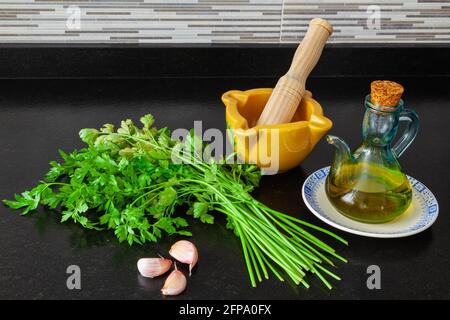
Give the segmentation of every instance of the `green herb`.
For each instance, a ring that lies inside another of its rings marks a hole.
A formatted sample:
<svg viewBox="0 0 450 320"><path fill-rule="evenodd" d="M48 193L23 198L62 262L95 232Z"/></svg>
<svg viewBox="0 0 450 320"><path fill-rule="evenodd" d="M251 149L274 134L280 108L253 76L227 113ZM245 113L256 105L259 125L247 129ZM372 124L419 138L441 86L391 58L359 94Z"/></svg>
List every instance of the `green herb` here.
<svg viewBox="0 0 450 320"><path fill-rule="evenodd" d="M187 220L176 214L176 208L183 204L188 205L188 214L204 223L214 224L214 212L224 213L227 218L227 228L232 229L240 239L246 264L252 285L256 287L256 282L269 277L269 270L282 281L286 275L297 284L308 285L304 278L307 272L313 273L330 289L331 285L325 276L340 279L323 265L334 266L333 258L346 262L335 250L304 229L306 227L325 233L346 244L345 240L330 232L293 217L271 209L254 199L250 193L259 184L260 171L255 165L239 164L226 164L225 160L218 162L200 162L200 156L207 147L191 132L183 142L171 140L168 128L156 129L153 125L153 116L147 115L141 118L142 127L138 127L130 120L123 121L117 131L112 124L106 124L100 129L81 129L80 137L88 146L68 154L60 151L63 162L52 161L50 170L45 177L35 188L15 196L15 200L4 200L5 204L14 209L23 209L23 214L28 214L42 204L52 209L61 209L61 222L71 220L86 228L98 230L112 229L120 242L137 243L155 242L165 234L190 236Z"/></svg>

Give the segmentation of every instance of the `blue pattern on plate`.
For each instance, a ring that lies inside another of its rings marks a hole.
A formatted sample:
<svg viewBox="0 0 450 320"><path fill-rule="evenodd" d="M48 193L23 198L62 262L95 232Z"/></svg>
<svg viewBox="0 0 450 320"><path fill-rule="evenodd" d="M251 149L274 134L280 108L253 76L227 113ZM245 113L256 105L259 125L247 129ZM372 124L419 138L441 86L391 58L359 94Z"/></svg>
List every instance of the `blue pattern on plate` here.
<svg viewBox="0 0 450 320"><path fill-rule="evenodd" d="M384 234L389 234L406 233L418 230L427 225L435 219L438 213L438 204L436 199L429 189L424 185L415 179L409 176L407 176L415 191L419 193L420 195L413 193L413 197L416 197L421 207L422 214L418 222L404 230L393 232L376 232L372 231L369 233ZM331 167L326 167L315 172L308 177L304 184L304 193L307 201L315 211L328 220L338 225L342 225L326 214L326 212L321 208L317 199L317 189L323 185ZM361 232L366 232L366 231L353 228L353 230Z"/></svg>

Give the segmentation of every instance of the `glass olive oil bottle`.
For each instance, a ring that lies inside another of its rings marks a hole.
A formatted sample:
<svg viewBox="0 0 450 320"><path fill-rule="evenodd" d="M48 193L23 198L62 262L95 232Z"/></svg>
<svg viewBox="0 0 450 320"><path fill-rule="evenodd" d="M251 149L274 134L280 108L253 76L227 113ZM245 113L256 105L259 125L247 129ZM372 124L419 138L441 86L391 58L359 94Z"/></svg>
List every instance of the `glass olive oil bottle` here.
<svg viewBox="0 0 450 320"><path fill-rule="evenodd" d="M336 154L326 181L326 194L333 205L339 212L352 219L367 223L383 223L391 220L402 214L410 205L412 198L412 188L397 159L411 143L417 134L419 123L417 114L412 110L403 109L403 102L399 96L395 105L381 106L375 103L369 94L365 101L366 111L364 116L362 130L363 142L352 154L346 143L340 138L333 136L327 136L328 142L336 147ZM406 129L395 145L391 147L392 142L397 132L399 120L406 121Z"/></svg>

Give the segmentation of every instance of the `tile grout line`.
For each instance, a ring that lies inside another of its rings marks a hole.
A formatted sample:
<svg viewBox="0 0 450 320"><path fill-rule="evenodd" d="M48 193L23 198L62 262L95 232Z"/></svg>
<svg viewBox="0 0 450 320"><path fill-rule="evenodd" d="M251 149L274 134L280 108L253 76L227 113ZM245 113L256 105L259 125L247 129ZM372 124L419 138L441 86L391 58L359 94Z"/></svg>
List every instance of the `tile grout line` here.
<svg viewBox="0 0 450 320"><path fill-rule="evenodd" d="M286 0L282 0L281 6L280 21L279 38L279 42L277 43L281 44L282 42L283 23L284 19L284 4Z"/></svg>

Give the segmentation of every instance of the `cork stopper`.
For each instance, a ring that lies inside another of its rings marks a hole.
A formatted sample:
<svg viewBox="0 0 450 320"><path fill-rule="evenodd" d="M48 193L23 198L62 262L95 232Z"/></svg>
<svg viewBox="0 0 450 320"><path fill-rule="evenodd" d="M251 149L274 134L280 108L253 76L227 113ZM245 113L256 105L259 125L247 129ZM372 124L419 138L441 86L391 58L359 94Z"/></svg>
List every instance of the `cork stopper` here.
<svg viewBox="0 0 450 320"><path fill-rule="evenodd" d="M395 82L386 80L376 80L371 83L371 102L376 105L380 106L393 107L397 106L404 90L403 86Z"/></svg>

